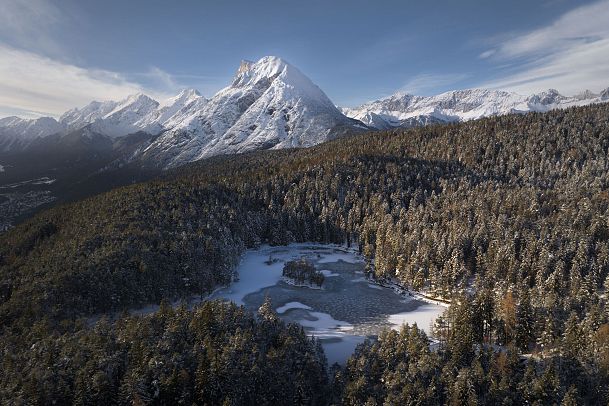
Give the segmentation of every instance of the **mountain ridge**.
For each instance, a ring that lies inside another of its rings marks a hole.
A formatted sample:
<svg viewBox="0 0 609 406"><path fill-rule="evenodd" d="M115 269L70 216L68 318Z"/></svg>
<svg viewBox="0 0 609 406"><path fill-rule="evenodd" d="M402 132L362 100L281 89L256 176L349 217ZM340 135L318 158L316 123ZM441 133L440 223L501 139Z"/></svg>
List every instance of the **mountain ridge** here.
<svg viewBox="0 0 609 406"><path fill-rule="evenodd" d="M343 108L342 112L346 115L359 120L376 129L386 129L399 127L407 128L425 123L445 123L466 121L490 116L514 113L543 112L558 108L562 108L609 101L609 87L597 94L586 90L574 96L564 96L554 89L550 89L526 96L517 93L500 90L474 88L470 89L448 91L434 96L418 96L401 92L351 108Z"/></svg>

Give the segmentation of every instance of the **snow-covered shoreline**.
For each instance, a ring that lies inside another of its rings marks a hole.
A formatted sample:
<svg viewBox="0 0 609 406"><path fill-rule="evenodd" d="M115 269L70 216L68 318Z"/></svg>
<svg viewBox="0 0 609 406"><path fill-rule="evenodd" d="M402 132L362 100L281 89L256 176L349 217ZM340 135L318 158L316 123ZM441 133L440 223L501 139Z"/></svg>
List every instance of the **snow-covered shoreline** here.
<svg viewBox="0 0 609 406"><path fill-rule="evenodd" d="M245 252L236 270L239 274L239 281L213 297L228 299L254 310L264 300L269 297L281 318L288 322L294 322L303 326L310 335L320 339L330 361L343 363L362 340L378 335L385 328L400 330L403 324L416 324L431 337L433 321L446 309L447 304L427 297L420 293L408 291L395 282L380 282L364 276L364 258L359 252L357 244L350 246L335 244L323 244L310 242L277 246L263 245ZM295 283L282 275L284 262L302 258L311 261L326 278L321 288L307 284Z"/></svg>
<svg viewBox="0 0 609 406"><path fill-rule="evenodd" d="M421 292L415 291L409 289L404 287L394 280L390 280L386 282L382 282L368 279L373 283L379 286L390 288L400 295L407 296L414 299L436 305L440 306L449 307L450 305L450 301L444 299L431 297Z"/></svg>
<svg viewBox="0 0 609 406"><path fill-rule="evenodd" d="M358 251L357 246L348 247L344 245L311 243L295 243L284 246L262 245L254 249L246 250L241 257L235 270L239 277L227 286L219 286L206 296L192 296L186 300L175 300L170 305L178 306L184 303L190 308L204 301L217 299L229 301L255 312L266 298L270 296L274 309L284 321L297 323L304 327L308 334L320 340L330 362L344 363L358 345L367 338L376 336L384 329L400 330L403 324L416 324L431 337L433 321L446 310L447 304L400 287L395 281L379 282L364 276L364 259ZM321 288L289 283L282 274L285 262L307 257L326 278ZM130 314L143 316L157 311L161 306L154 304L131 310ZM101 316L88 319L92 324Z"/></svg>

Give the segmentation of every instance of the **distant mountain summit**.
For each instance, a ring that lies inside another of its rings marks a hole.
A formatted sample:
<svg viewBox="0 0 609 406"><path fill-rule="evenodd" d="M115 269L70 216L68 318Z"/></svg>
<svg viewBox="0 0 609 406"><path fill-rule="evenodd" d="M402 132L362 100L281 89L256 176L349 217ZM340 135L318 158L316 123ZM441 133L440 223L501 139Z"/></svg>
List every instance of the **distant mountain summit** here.
<svg viewBox="0 0 609 406"><path fill-rule="evenodd" d="M386 129L398 127L410 127L438 123L465 121L485 117L513 113L524 113L532 111L543 112L554 109L609 101L609 88L597 94L587 90L573 97L562 96L555 88L528 96L520 95L516 93L496 90L482 89L474 89L450 91L434 96L418 96L402 93L397 93L386 98L370 102L354 108L342 108L343 113L350 117L357 119L369 126L378 129Z"/></svg>
<svg viewBox="0 0 609 406"><path fill-rule="evenodd" d="M35 139L42 138L64 131L64 126L53 118L47 117L43 117L35 119L24 119L17 117L7 117L0 120L0 152L16 151L26 149Z"/></svg>
<svg viewBox="0 0 609 406"><path fill-rule="evenodd" d="M61 116L60 121L67 131L74 131L89 126L92 131L114 138L141 131L155 135L163 131L165 127L179 121L183 114L182 110L187 107L191 109L199 107L205 104L206 100L195 89L185 89L176 96L166 100L163 104L143 94L132 95L119 102L92 102L81 109L72 109Z"/></svg>

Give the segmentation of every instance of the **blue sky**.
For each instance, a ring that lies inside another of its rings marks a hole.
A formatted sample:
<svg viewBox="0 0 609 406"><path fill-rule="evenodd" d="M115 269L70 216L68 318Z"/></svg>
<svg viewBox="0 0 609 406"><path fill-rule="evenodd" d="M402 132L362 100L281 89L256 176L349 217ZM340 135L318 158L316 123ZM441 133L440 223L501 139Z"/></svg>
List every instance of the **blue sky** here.
<svg viewBox="0 0 609 406"><path fill-rule="evenodd" d="M195 87L208 97L228 84L241 59L256 60L265 55L277 55L295 65L321 87L337 105L352 106L399 91L428 95L459 88L492 87L527 93L553 87L568 95L585 88L598 91L609 85L609 1L569 1L565 0L499 1L326 1L206 1L108 0L100 1L0 0L0 117L11 114L34 116L41 114L57 115L69 108L83 105L93 99L118 99L140 90L156 97L166 97L185 87Z"/></svg>

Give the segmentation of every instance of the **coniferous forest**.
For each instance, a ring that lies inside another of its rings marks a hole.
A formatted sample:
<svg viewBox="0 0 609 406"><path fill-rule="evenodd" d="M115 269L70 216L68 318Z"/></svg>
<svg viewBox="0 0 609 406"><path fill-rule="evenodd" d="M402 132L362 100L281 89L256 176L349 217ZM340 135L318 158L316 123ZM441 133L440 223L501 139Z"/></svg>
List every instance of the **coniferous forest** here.
<svg viewBox="0 0 609 406"><path fill-rule="evenodd" d="M44 211L0 236L0 398L4 404L150 404L245 405L256 404L437 405L547 405L609 405L609 103L549 112L493 117L464 123L385 131L348 136L307 149L269 151L212 158L167 172L162 178L117 189L84 200ZM205 296L217 286L231 283L241 252L264 243L279 245L308 241L341 243L358 247L366 259L369 278L396 281L406 288L450 301L449 312L434 326L439 345L430 348L425 332L412 325L360 345L344 367L328 365L319 343L307 337L301 326L283 324L266 302L255 316L234 305L208 301L192 310L168 306L168 302L195 295ZM161 302L160 311L148 316L128 315L127 309Z"/></svg>

